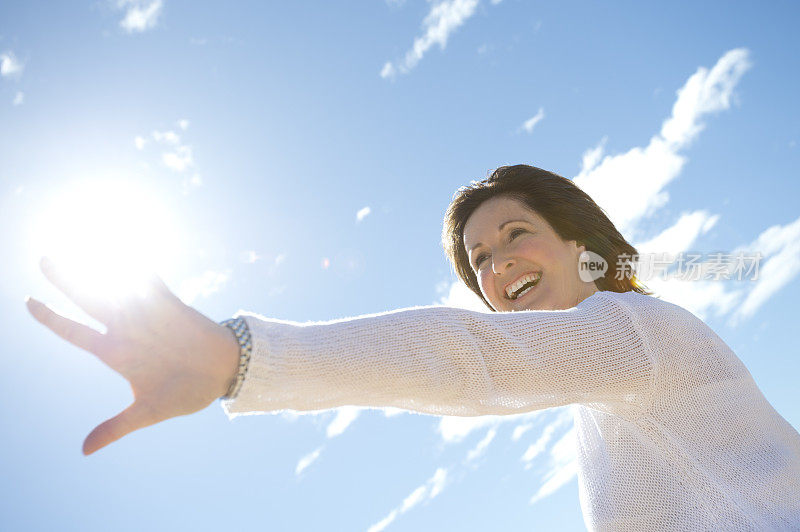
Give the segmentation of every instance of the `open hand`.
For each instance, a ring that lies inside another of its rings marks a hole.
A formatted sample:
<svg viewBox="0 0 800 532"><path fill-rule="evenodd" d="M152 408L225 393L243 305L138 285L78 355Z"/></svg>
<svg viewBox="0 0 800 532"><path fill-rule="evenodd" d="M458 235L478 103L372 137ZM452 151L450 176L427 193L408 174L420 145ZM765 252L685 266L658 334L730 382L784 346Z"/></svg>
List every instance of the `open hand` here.
<svg viewBox="0 0 800 532"><path fill-rule="evenodd" d="M225 393L237 370L239 347L232 332L185 304L171 292L157 275L150 276L143 292L115 303L81 292L80 287L74 286L48 259L42 259L41 268L47 279L88 314L107 327L105 334L58 314L37 300L29 298L26 304L32 315L41 323L67 341L93 354L129 381L135 399L126 409L99 425L88 435L83 444L83 454L88 455L134 431L177 416L190 414L203 409Z"/></svg>

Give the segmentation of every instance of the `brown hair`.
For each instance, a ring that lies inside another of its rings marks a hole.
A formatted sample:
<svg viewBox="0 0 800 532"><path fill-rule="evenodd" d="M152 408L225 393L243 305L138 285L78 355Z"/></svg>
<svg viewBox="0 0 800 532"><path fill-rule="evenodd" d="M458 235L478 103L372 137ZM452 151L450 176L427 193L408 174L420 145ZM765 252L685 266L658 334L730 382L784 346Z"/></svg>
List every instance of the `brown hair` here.
<svg viewBox="0 0 800 532"><path fill-rule="evenodd" d="M479 205L488 199L502 195L517 199L545 219L563 241L574 241L601 256L610 265L606 274L595 281L598 290L621 292L633 291L649 295L653 294L633 275L631 268L638 255L636 249L625 240L601 208L582 190L570 180L554 173L528 165L515 165L498 167L484 181L475 181L458 189L454 195L445 215L442 234L443 247L459 278L493 310L490 304L483 296L463 243L463 233L466 222ZM620 260L627 258L629 265Z"/></svg>

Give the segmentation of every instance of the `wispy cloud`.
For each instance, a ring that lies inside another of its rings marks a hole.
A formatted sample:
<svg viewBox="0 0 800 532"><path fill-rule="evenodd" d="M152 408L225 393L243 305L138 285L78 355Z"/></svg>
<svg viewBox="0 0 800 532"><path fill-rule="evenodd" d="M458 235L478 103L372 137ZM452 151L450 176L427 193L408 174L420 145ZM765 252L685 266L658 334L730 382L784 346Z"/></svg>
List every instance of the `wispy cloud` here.
<svg viewBox="0 0 800 532"><path fill-rule="evenodd" d="M394 63L386 62L383 67L380 74L382 78L393 78L398 74L406 74L412 70L434 44L438 44L443 51L446 46L449 36L459 27L474 14L479 0L446 0L434 3L423 21L423 34L415 39L411 49L407 51L403 59Z"/></svg>
<svg viewBox="0 0 800 532"><path fill-rule="evenodd" d="M460 281L456 281L449 284L445 281L437 287L437 292L442 294L436 304L472 310L479 312L491 312L476 294L473 293L465 284Z"/></svg>
<svg viewBox="0 0 800 532"><path fill-rule="evenodd" d="M573 418L571 407L566 407L558 409L554 412L555 416L551 418L550 422L543 428L539 436L535 442L528 446L521 459L525 465L523 466L526 470L532 467L535 459L544 452L555 431L562 427L571 425Z"/></svg>
<svg viewBox="0 0 800 532"><path fill-rule="evenodd" d="M366 206L362 208L356 213L356 216L357 222L360 222L367 216L371 213L371 208L368 206Z"/></svg>
<svg viewBox="0 0 800 532"><path fill-rule="evenodd" d="M641 253L654 253L663 252L667 250L672 253L677 253L689 250L699 236L708 232L719 221L719 215L713 215L704 210L699 210L680 214L680 218L672 225L663 230L656 236L647 241L636 244L637 250Z"/></svg>
<svg viewBox="0 0 800 532"><path fill-rule="evenodd" d="M468 452L465 461L468 462L472 462L484 454L495 437L497 433L497 427L493 427L487 431L487 432L483 439L478 442L473 449Z"/></svg>
<svg viewBox="0 0 800 532"><path fill-rule="evenodd" d="M535 115L524 122L520 128L529 134L532 133L535 127L544 117L544 110L541 106L538 111Z"/></svg>
<svg viewBox="0 0 800 532"><path fill-rule="evenodd" d="M358 417L360 413L360 408L353 406L344 406L338 408L335 417L332 422L328 425L326 433L328 438L331 438L342 434Z"/></svg>
<svg viewBox="0 0 800 532"><path fill-rule="evenodd" d="M522 457L522 460L525 464L525 468L528 469L533 466L533 461L542 453L543 453L555 430L555 425L552 424L545 427L545 428L537 440L533 444L529 445Z"/></svg>
<svg viewBox="0 0 800 532"><path fill-rule="evenodd" d="M460 442L472 432L487 426L493 426L505 420L499 416L478 416L472 417L450 416L442 416L439 420L437 431L445 443L456 443Z"/></svg>
<svg viewBox="0 0 800 532"><path fill-rule="evenodd" d="M413 490L403 501L401 505L394 509L385 517L380 521L369 528L367 532L379 532L383 530L399 516L424 502L432 499L438 495L446 486L448 474L446 468L438 468L433 476L422 485Z"/></svg>
<svg viewBox="0 0 800 532"><path fill-rule="evenodd" d="M738 248L732 253L745 252L757 252L762 254L762 258L768 260L759 266L758 278L753 284L743 301L732 316L729 324L734 325L751 316L770 298L797 276L800 272L800 217L790 224L772 226L764 231L750 244Z"/></svg>
<svg viewBox="0 0 800 532"><path fill-rule="evenodd" d="M182 145L176 147L173 151L162 153L162 162L169 168L177 172L183 172L194 164L191 147Z"/></svg>
<svg viewBox="0 0 800 532"><path fill-rule="evenodd" d="M174 144L176 145L180 143L180 136L173 131L169 130L167 131L153 131L152 136L155 141L161 143L170 144Z"/></svg>
<svg viewBox="0 0 800 532"><path fill-rule="evenodd" d="M659 133L653 136L645 147L636 147L620 155L602 157L604 141L583 157L584 166L574 182L590 195L607 213L618 229L630 238L635 238L640 222L667 203L670 195L663 189L680 174L686 159L680 152L690 145L705 125L703 121L706 116L729 108L734 88L743 74L750 68L749 52L745 49L734 49L723 55L711 70L701 67L693 74L679 91L671 115L663 124ZM638 201L629 201L629 195L620 191L635 191Z"/></svg>
<svg viewBox="0 0 800 532"><path fill-rule="evenodd" d="M155 27L162 12L163 4L163 0L118 0L117 5L118 9L124 9L125 13L123 19L119 22L120 27L129 33L143 32Z"/></svg>
<svg viewBox="0 0 800 532"><path fill-rule="evenodd" d="M20 91L18 91L15 95L13 102L12 102L14 106L18 106L23 104L24 100L24 93Z"/></svg>
<svg viewBox="0 0 800 532"><path fill-rule="evenodd" d="M310 453L302 457L298 462L295 468L295 475L299 475L312 464L318 459L324 447L319 447Z"/></svg>
<svg viewBox="0 0 800 532"><path fill-rule="evenodd" d="M619 155L603 156L606 138L597 146L584 154L581 173L573 180L596 200L624 235L631 240L641 253L665 253L674 256L689 249L699 236L706 233L719 221L720 217L703 209L682 213L678 219L655 236L642 241L644 221L667 204L670 199L665 187L680 174L687 159L682 153L706 127L705 120L710 115L729 109L735 98L734 90L744 73L752 66L748 50L741 48L726 52L711 69L700 67L679 90L670 115L646 146L633 148ZM688 309L703 319L711 312L721 315L731 313L745 295L745 290L720 281L685 280L673 275L664 279L657 276L645 280L648 286L664 299ZM762 296L773 293L798 273L791 268L780 267L783 273L774 280L771 288L767 290L751 284L750 289L754 295L747 310L739 310L736 314L737 320L744 317L763 302ZM776 265L785 264L782 257L793 257L791 247L784 241L785 251L778 254ZM634 203L619 191L635 191L637 199Z"/></svg>
<svg viewBox="0 0 800 532"><path fill-rule="evenodd" d="M533 423L522 423L517 426L513 430L511 439L515 442L517 441L527 432L534 426Z"/></svg>
<svg viewBox="0 0 800 532"><path fill-rule="evenodd" d="M203 185L202 177L196 172L187 175L195 167L193 151L191 147L182 141L181 134L173 130L154 130L150 135L151 140L165 149L161 154L161 162L167 168L177 173L184 174L181 184L183 193L188 194L194 189ZM142 136L135 136L134 143L139 151L145 148L149 140ZM186 131L190 124L189 119L181 119L176 122L182 133Z"/></svg>
<svg viewBox="0 0 800 532"><path fill-rule="evenodd" d="M576 432L574 426L562 436L552 447L549 457L548 470L544 476L545 481L538 490L531 498L529 503L534 504L540 500L552 494L575 477L577 473L577 463Z"/></svg>
<svg viewBox="0 0 800 532"><path fill-rule="evenodd" d="M179 296L186 304L190 304L200 297L207 297L219 291L226 283L229 280L231 272L228 270L222 272L209 270L198 276L192 277L183 281L180 286L177 292Z"/></svg>
<svg viewBox="0 0 800 532"><path fill-rule="evenodd" d="M647 146L630 150L626 153L601 159L605 137L598 147L584 154L583 167L575 181L603 207L621 231L632 240L640 253L665 253L675 255L689 250L698 237L708 232L719 221L720 216L703 209L682 213L674 223L646 241L637 241L635 237L642 232L642 221L667 204L670 195L663 188L678 175L687 160L680 152L690 145L705 128L704 117L730 108L735 98L734 89L745 72L752 66L747 49L735 49L724 54L710 70L702 67L679 89L671 114ZM751 243L737 247L731 254L745 253L762 255L761 271L757 280L738 285L720 281L686 280L674 275L645 279L649 287L666 300L684 307L704 319L711 313L729 316L728 324L732 326L753 315L768 299L800 274L800 252L798 245L799 218L784 225L776 225L765 230ZM619 190L635 190L639 202L630 202ZM707 267L709 261L703 261L700 266Z"/></svg>
<svg viewBox="0 0 800 532"><path fill-rule="evenodd" d="M9 51L4 52L0 53L0 76L10 78L18 78L21 74L25 66L18 60L13 52Z"/></svg>

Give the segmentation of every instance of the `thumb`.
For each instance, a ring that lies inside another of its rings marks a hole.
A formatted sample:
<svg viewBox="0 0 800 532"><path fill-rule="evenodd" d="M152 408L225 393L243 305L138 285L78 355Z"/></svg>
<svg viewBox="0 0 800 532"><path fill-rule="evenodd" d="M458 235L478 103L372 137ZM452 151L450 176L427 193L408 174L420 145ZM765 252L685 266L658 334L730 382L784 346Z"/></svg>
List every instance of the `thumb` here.
<svg viewBox="0 0 800 532"><path fill-rule="evenodd" d="M126 435L134 431L148 426L158 422L152 416L147 409L143 407L140 403L134 402L123 411L99 425L87 436L83 444L82 453L87 456L108 445L116 441Z"/></svg>

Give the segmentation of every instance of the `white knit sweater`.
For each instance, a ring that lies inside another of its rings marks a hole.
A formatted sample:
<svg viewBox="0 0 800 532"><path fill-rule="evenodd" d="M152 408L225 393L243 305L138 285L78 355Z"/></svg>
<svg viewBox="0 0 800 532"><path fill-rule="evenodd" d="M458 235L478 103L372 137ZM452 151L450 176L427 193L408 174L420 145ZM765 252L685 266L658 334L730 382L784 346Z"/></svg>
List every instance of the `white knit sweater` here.
<svg viewBox="0 0 800 532"><path fill-rule="evenodd" d="M575 403L580 501L588 530L800 530L800 435L766 400L742 362L706 324L683 308L647 295L600 291L569 310L483 313L441 306L417 307L329 322L303 324L266 318L241 311L253 336L253 351L245 381L237 396L221 403L228 417L290 409L308 412L348 405L401 408L434 415L468 416L514 414Z"/></svg>

